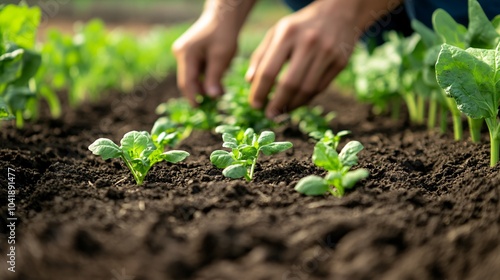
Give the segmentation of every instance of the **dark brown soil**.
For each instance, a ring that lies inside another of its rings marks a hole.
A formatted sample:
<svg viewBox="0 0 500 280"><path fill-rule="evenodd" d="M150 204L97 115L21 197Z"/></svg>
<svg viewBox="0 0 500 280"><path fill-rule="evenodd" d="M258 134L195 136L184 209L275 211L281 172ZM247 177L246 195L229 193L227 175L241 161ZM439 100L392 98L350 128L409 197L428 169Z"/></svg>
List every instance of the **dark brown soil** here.
<svg viewBox="0 0 500 280"><path fill-rule="evenodd" d="M291 125L277 130L278 139L293 141L294 150L279 156L261 159L254 182L226 179L208 162L210 153L221 146L220 136L207 132L196 132L179 146L192 154L187 161L176 165L162 163L152 169L144 186L136 187L128 171L119 160L104 161L92 155L86 147L98 137L108 137L117 142L128 130L149 130L156 118L154 111L157 104L177 94L173 79L169 78L146 96L112 94L100 104L83 106L75 111L67 110L61 121L43 118L19 131L8 125L2 128L0 137L1 259L0 279L39 280L75 279L112 280L181 279L433 279L500 279L500 220L499 201L500 167L489 168L489 143L485 132L483 144L475 145L466 141L454 142L451 135L442 135L419 128L409 128L404 120L397 122L384 117L374 117L367 106L355 103L352 98L332 93L323 95L314 102L339 113L333 124L333 130L350 129L353 133L347 138L361 141L366 148L360 155L360 166L370 170L371 175L343 198L302 196L292 189L299 179L310 174L324 174L310 162L313 145ZM8 272L5 260L7 252L7 167L15 168L17 190L16 273Z"/></svg>

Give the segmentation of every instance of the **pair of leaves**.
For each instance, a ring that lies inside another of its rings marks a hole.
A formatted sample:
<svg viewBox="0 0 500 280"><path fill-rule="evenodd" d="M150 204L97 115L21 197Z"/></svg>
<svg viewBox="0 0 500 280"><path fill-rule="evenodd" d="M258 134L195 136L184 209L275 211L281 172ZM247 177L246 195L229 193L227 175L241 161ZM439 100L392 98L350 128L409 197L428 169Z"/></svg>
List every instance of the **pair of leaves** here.
<svg viewBox="0 0 500 280"><path fill-rule="evenodd" d="M223 150L217 150L212 153L210 157L211 162L218 168L223 168L223 176L234 179L245 177L247 180L251 180L253 176L253 171L260 153L261 152L266 155L273 155L286 150L292 147L292 143L288 142L275 142L275 134L270 131L264 131L259 135L255 134L251 128L242 131L239 127L227 126L220 126L216 128L216 132L223 133L222 137L224 142L223 147L231 149L231 152Z"/></svg>
<svg viewBox="0 0 500 280"><path fill-rule="evenodd" d="M101 156L105 160L113 158L122 158L132 173L138 185L142 184L147 173L152 166L157 163L163 161L174 163L180 162L189 156L188 152L177 150L172 150L167 152L163 152L163 148L154 142L150 134L144 131L141 132L135 131L127 132L120 142L121 146L119 146L109 139L105 138L98 139L89 146L89 150L93 152L93 154Z"/></svg>

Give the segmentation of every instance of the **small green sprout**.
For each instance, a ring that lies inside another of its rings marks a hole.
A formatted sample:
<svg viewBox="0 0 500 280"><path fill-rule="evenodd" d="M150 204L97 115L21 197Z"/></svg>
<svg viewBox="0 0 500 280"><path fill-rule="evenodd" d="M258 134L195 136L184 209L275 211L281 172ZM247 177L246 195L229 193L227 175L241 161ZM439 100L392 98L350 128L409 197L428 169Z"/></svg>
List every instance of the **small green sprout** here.
<svg viewBox="0 0 500 280"><path fill-rule="evenodd" d="M363 145L357 141L349 141L339 154L336 150L341 137L349 133L348 131L342 131L335 135L330 131L326 131L316 144L314 150L312 158L313 163L317 166L323 168L329 172L324 178L315 175L311 175L301 179L295 187L295 190L306 195L313 196L323 195L328 192L337 197L342 197L347 189L351 189L360 180L368 177L369 173L366 169L361 169L350 171L351 167L358 163L358 159L357 154L363 149ZM311 133L311 137L322 135L319 133Z"/></svg>
<svg viewBox="0 0 500 280"><path fill-rule="evenodd" d="M230 148L231 152L223 150L217 150L213 152L210 157L211 162L218 168L223 168L223 175L229 178L236 179L244 177L247 181L251 181L253 177L255 168L258 158L260 152L266 155L273 155L285 151L293 146L291 142L275 142L275 136L274 132L268 131L264 131L257 135L252 128L243 130L239 127L223 125L216 128L216 133L222 133L223 143L223 148Z"/></svg>
<svg viewBox="0 0 500 280"><path fill-rule="evenodd" d="M126 165L130 170L138 186L142 184L148 172L153 165L159 162L164 161L175 163L182 161L190 154L180 150L173 150L164 152L164 148L168 142L167 140L173 136L173 134L161 134L161 137L156 136L154 141L152 136L147 131L132 131L125 134L121 141L121 146L119 146L109 139L105 138L100 138L90 145L88 149L96 155L100 155L105 160L113 158L122 158Z"/></svg>

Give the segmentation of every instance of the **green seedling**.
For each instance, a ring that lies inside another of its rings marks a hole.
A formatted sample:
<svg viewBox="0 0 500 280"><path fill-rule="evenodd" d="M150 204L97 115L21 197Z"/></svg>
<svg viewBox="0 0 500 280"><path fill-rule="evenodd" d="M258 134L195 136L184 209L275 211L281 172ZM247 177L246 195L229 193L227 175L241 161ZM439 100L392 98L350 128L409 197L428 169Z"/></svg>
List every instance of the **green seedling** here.
<svg viewBox="0 0 500 280"><path fill-rule="evenodd" d="M219 168L223 168L223 175L229 178L236 179L244 177L248 182L253 179L255 167L261 151L264 155L273 155L285 151L293 146L291 142L275 142L275 134L270 131L264 131L257 135L252 128L243 130L238 127L224 125L216 128L216 133L222 133L223 142L223 147L231 149L231 151L219 150L212 152L210 159L213 164Z"/></svg>
<svg viewBox="0 0 500 280"><path fill-rule="evenodd" d="M113 158L121 158L129 169L138 185L142 184L148 172L153 165L162 161L174 163L180 162L189 156L189 153L179 150L172 150L165 152L163 151L168 139L172 134L166 134L162 137L156 137L154 141L153 138L147 131L132 131L125 134L120 142L121 146L119 146L109 139L105 138L98 139L89 146L89 150L93 152L93 154L101 156L105 160Z"/></svg>
<svg viewBox="0 0 500 280"><path fill-rule="evenodd" d="M315 175L311 175L301 179L295 187L296 191L309 196L317 196L329 193L337 197L342 197L347 189L351 189L360 180L368 177L369 173L366 169L358 169L353 171L349 170L358 163L358 159L357 154L363 149L363 145L357 141L349 141L339 154L336 150L341 136L348 134L347 130L334 135L331 131L327 131L315 146L312 158L312 160L315 165L328 171L327 175L323 178Z"/></svg>
<svg viewBox="0 0 500 280"><path fill-rule="evenodd" d="M438 83L446 92L451 97L456 101L459 110L472 119L484 119L487 124L490 134L490 140L491 150L490 163L492 167L499 161L500 143L500 122L498 118L498 108L500 100L500 42L494 50L486 49L469 48L466 50L446 44L443 45L436 64L436 74Z"/></svg>
<svg viewBox="0 0 500 280"><path fill-rule="evenodd" d="M321 106L317 106L310 108L305 106L296 109L290 113L290 116L293 124L297 124L299 128L302 133L307 134L317 131L323 132L329 129L329 124L335 117L335 112L330 112L324 115L324 110Z"/></svg>

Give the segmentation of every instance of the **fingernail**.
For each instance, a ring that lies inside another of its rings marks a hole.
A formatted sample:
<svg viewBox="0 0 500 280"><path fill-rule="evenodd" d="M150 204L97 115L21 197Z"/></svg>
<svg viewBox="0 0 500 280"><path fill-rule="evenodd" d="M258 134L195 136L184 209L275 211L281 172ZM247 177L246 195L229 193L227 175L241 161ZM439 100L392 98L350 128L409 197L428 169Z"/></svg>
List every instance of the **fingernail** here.
<svg viewBox="0 0 500 280"><path fill-rule="evenodd" d="M248 81L251 81L252 80L255 73L255 67L249 67L245 75L245 79Z"/></svg>
<svg viewBox="0 0 500 280"><path fill-rule="evenodd" d="M222 94L222 90L219 87L215 86L209 86L206 91L209 96L212 97L217 97L221 95Z"/></svg>

